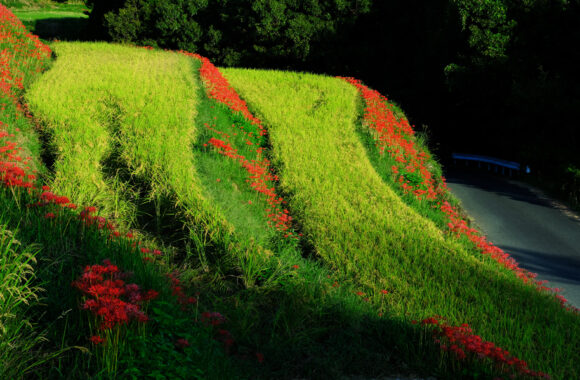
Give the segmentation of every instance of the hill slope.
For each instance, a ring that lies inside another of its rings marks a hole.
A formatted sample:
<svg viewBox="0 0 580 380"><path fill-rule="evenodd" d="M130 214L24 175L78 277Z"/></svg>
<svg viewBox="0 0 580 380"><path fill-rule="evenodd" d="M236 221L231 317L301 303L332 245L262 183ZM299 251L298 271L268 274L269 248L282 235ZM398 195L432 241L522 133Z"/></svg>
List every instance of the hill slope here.
<svg viewBox="0 0 580 380"><path fill-rule="evenodd" d="M209 378L246 374L251 378L336 377L347 374L374 376L391 374L410 364L416 371L448 377L524 373L528 366L511 355L527 361L531 369L550 373L557 378L577 378L577 316L494 260L479 254L468 239L457 239L438 215L430 214L431 200L411 200L389 180L394 167L378 159L373 134L366 133L358 88L338 78L283 72L229 69L221 70L255 114L251 115L243 102L211 63L199 56L104 44L54 43L57 58L52 68L28 90L26 98L40 128L48 171L44 179L54 193L65 195L78 204L100 206L101 218L55 209L57 215L48 216L40 209L33 217L12 206L4 221L12 230L21 226L20 214L36 222L24 224L19 233L30 243L42 244L41 258L62 271L42 275L47 287L50 312L38 321L49 329L51 339L68 346L83 345L98 318L79 308L82 296L68 285L91 265L109 257L136 274L136 282L160 290L160 299L148 305L149 325L129 324L121 345L90 346L99 359L87 363L80 354L69 355L58 370L73 376L88 372L128 377L145 367L153 370L168 358L175 361L171 376L196 373ZM427 338L436 315L444 332L452 332L452 353L440 353L439 344ZM59 303L71 309L72 330L50 321L64 311ZM407 145L405 160L412 162L421 154L409 149L415 139L409 131L398 142ZM2 201L28 204L29 199L4 190ZM94 234L77 225L79 218L96 222ZM199 342L199 348L186 349L182 337ZM227 360L216 352L216 340L229 355ZM464 323L468 323L481 338L471 335ZM163 274L170 276L171 284L162 282ZM222 371L215 368L220 360L225 362ZM159 362L142 359L158 355ZM120 233L139 238L125 240ZM184 290L198 295L186 298ZM102 216L116 221L114 227ZM195 332L186 335L187 326Z"/></svg>

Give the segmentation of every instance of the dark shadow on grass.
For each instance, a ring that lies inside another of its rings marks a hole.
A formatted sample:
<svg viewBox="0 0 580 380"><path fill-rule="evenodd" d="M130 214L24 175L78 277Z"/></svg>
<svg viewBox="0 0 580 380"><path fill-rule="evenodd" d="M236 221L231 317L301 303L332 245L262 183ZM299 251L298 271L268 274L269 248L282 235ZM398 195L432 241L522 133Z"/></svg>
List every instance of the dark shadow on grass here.
<svg viewBox="0 0 580 380"><path fill-rule="evenodd" d="M241 274L231 262L228 252L230 242L226 240L207 239L208 230L201 221L195 219L192 215L192 210L188 210L171 190L155 188L151 178L144 174L138 175L134 174L134 167L128 162L123 154L122 137L120 133L122 124L123 112L117 100L113 96L104 97L103 104L106 110L101 116L105 115L104 124L108 129L111 136L109 149L109 153L101 161L101 169L104 179L112 183L119 183L126 190L121 195L125 201L135 206L136 210L134 225L130 226L153 237L165 247L170 247L174 249L174 254L171 259L173 263L178 265L185 264L198 266L200 258L204 260L206 265L222 273L224 277L238 278ZM224 283L224 289L229 290L236 287L236 281Z"/></svg>
<svg viewBox="0 0 580 380"><path fill-rule="evenodd" d="M32 32L41 38L47 40L52 40L54 39L66 41L91 41L88 30L88 18L68 17L64 17L62 18L51 18L39 19L35 21L32 28Z"/></svg>
<svg viewBox="0 0 580 380"><path fill-rule="evenodd" d="M38 135L39 141L41 145L41 149L40 153L41 159L44 165L48 170L49 173L54 173L54 166L59 158L58 150L55 146L54 139L54 131L50 128L44 125L37 124L35 129Z"/></svg>
<svg viewBox="0 0 580 380"><path fill-rule="evenodd" d="M246 339L240 339L234 331L235 344L228 350L230 359L234 360L240 368L237 378L260 379L338 379L345 375L361 375L367 377L410 373L432 375L437 373L438 349L431 343L419 345L422 328L396 319L373 317L366 311L358 309L338 298L325 297L326 303L321 306L320 299L304 297L305 290L300 286L288 286L265 292L258 288L246 291L241 296L218 299L206 292L201 295L205 302L200 310L220 311L229 321L222 328L231 329L237 317L247 321L249 312L255 312L252 317L255 322ZM139 254L131 249L131 240L109 240L109 231L83 227L83 222L67 209L62 212L70 215L66 223L46 222L42 210L32 211L24 228L22 217L13 201L6 201L11 194L0 189L3 204L10 203L10 207L3 207L0 215L10 228L18 231L17 238L24 245L34 244L43 247L37 257L39 263L37 271L45 291L43 303L35 313L38 328L50 327L49 341L42 348L49 351L69 346L83 346L93 349L88 342L90 329L88 314L80 307L81 297L71 285L71 280L79 276L84 266L98 263L107 257L124 270L155 265L142 263ZM33 373L40 378L59 378L99 370L94 361L88 366L90 355L77 350L72 350L57 360L49 361ZM147 272L137 270L143 274L130 279L146 288L160 289L158 277L148 278ZM142 346L140 353L154 355L158 352L156 346ZM255 354L258 350L265 355L264 363L258 364ZM173 332L164 331L155 334L163 336ZM190 295L197 289L185 289ZM206 347L200 346L195 351L204 351ZM156 326L156 321L150 321L148 326ZM219 342L219 333L216 327L215 336ZM196 322L192 320L192 328L198 328ZM271 339L274 333L278 338ZM198 367L204 369L202 362Z"/></svg>

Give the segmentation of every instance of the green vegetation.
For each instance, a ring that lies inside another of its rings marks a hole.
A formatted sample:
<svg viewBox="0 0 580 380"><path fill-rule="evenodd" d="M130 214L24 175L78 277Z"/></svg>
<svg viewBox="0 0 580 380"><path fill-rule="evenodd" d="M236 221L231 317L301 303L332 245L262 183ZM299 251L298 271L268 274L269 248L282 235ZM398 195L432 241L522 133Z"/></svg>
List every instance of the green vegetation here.
<svg viewBox="0 0 580 380"><path fill-rule="evenodd" d="M334 288L332 273L305 259L296 245L282 239L278 233L267 226L264 209L266 202L252 191L240 166L204 146L212 132L205 125L233 135L242 128L251 129L251 125L205 97L196 79L198 62L177 54L104 44L59 43L53 46L58 58L52 69L26 94L31 109L43 127L42 132L48 143L47 156L52 157L52 189L82 204L93 204L101 207L103 215L111 216L124 228L137 228L151 239L165 245L165 252L176 252L166 258L185 269L184 275L216 310L227 310L228 328L236 339L238 351L254 357L257 350L272 362L268 367L251 370L265 373L313 373L323 368L327 376L335 376L347 370L341 359L344 355L343 348L356 333L362 339L378 329L387 333L391 325L373 321L369 332L361 332L360 315L373 315L377 312L355 295L355 288L344 279L339 290ZM362 371L376 355L387 357L392 348L376 348L377 344L352 349L361 357L351 371ZM252 157L245 139L240 132L232 141L241 147L240 152ZM325 351L309 364L300 363L299 357ZM418 333L406 330L412 337Z"/></svg>
<svg viewBox="0 0 580 380"><path fill-rule="evenodd" d="M1 296L0 301L0 377L5 378L14 378L27 371L28 367L33 365L36 358L34 351L43 338L42 333L36 330L29 320L32 306L37 304L41 289L33 285L35 254L32 247L22 247L20 242L14 238L14 234L3 225L0 229L0 292ZM4 218L3 213L0 217Z"/></svg>
<svg viewBox="0 0 580 380"><path fill-rule="evenodd" d="M0 355L1 365L22 358L7 376L74 377L243 378L339 378L346 375L381 376L410 371L447 378L494 376L500 369L473 356L462 362L439 349L429 336L429 329L413 321L441 314L451 326L469 322L475 333L529 362L531 368L551 373L556 379L578 378L576 343L580 334L576 315L561 308L552 298L519 281L512 273L445 232L441 214L395 190L389 161L379 154L361 120L363 104L355 88L342 80L309 74L275 71L228 69L222 70L270 132L260 137L256 125L205 94L211 78L200 74L200 61L183 54L102 43L54 43L53 48L56 58L50 70L34 83L32 73L24 78L25 98L37 124L37 131L12 103L2 115L9 132L0 137L18 140L55 194L64 195L80 206L99 206L99 217L62 207L47 190L0 187L0 252L3 256L2 291L15 296L0 304L0 311L22 316L1 321L12 335L0 336L0 348L16 336L23 341L21 347ZM107 258L123 272L133 272L128 281L159 292L158 298L139 304L149 321L145 324L132 320L123 325L99 329L103 319L90 313L88 287L79 286L79 277ZM280 179L270 184L294 220L290 230L282 232L268 226L271 203L255 187L256 173L268 163ZM8 144L6 159L15 161L15 147ZM436 162L431 161L432 173L441 174Z"/></svg>

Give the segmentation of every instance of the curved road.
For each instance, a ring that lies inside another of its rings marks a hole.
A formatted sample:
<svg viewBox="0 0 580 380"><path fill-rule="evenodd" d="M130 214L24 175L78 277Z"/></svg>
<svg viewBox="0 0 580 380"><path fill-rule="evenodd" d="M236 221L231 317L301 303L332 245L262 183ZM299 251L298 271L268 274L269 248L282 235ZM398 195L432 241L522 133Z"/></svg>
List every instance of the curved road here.
<svg viewBox="0 0 580 380"><path fill-rule="evenodd" d="M446 178L451 192L457 197L478 228L485 234L490 241L511 255L519 263L521 267L538 274L538 279L549 280L548 286L562 288L561 294L574 306L580 308L580 217L567 210L558 207L555 203L536 191L509 179L493 176L484 171L457 169L451 165L446 171Z"/></svg>

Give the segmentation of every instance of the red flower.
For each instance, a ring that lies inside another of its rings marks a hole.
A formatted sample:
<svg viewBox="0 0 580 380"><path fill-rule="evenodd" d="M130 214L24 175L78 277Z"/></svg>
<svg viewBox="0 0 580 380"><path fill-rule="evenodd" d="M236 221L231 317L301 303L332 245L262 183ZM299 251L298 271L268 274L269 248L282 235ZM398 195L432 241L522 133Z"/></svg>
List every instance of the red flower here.
<svg viewBox="0 0 580 380"><path fill-rule="evenodd" d="M264 361L264 355L262 353L258 352L256 353L256 357L259 363L263 363Z"/></svg>
<svg viewBox="0 0 580 380"><path fill-rule="evenodd" d="M187 339L181 338L176 340L176 346L180 348L184 348L190 346L190 344Z"/></svg>
<svg viewBox="0 0 580 380"><path fill-rule="evenodd" d="M105 340L101 337L97 335L93 336L91 336L89 340L93 343L93 344L98 345L105 342Z"/></svg>

